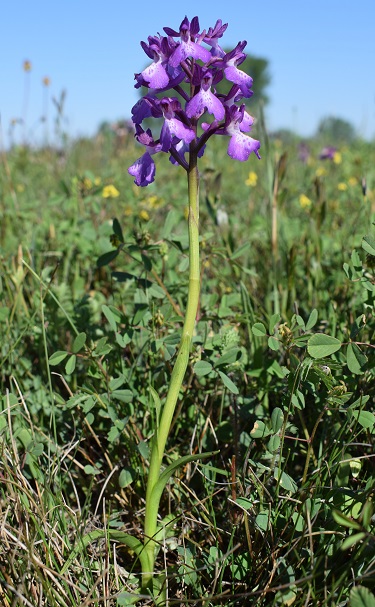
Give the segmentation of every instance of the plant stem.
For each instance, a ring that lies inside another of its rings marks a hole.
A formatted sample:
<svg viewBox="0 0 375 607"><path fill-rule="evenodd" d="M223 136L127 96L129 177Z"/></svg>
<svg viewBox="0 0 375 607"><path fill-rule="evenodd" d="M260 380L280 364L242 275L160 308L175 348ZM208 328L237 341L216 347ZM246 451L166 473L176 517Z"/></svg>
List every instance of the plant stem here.
<svg viewBox="0 0 375 607"><path fill-rule="evenodd" d="M152 447L146 495L145 522L144 526L145 540L144 545L147 556L148 570L143 572L143 589L152 589L156 543L154 539L157 531L157 521L160 497L153 495L154 487L160 476L165 447L182 384L188 364L191 345L198 307L200 287L199 256L199 181L197 165L197 155L193 150L190 155L188 172L188 189L189 211L188 221L189 239L189 279L187 305L180 343L176 361L172 373L168 392L152 443Z"/></svg>

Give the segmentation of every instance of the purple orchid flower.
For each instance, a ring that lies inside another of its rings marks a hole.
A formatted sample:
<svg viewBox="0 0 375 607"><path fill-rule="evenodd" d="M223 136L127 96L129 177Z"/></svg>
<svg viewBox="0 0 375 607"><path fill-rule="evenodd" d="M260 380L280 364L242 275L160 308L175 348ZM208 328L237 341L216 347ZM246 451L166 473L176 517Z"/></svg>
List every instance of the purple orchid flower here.
<svg viewBox="0 0 375 607"><path fill-rule="evenodd" d="M241 93L239 85L233 85L233 86L227 95L223 100L223 104L230 109L235 102L239 101L243 97ZM243 118L240 124L240 130L244 132L249 132L254 122L254 118L245 110L243 114Z"/></svg>
<svg viewBox="0 0 375 607"><path fill-rule="evenodd" d="M136 88L143 86L152 90L159 91L166 90L174 87L181 82L185 77L185 73L179 65L174 68L169 65L168 60L171 56L173 52L178 45L173 39L158 35L153 37L148 37L149 45L141 41L141 45L146 54L153 59L153 63L146 68L139 74L135 74L135 78L137 82Z"/></svg>
<svg viewBox="0 0 375 607"><path fill-rule="evenodd" d="M154 181L155 173L156 171L155 164L151 156L160 151L162 148L161 144L154 141L150 129L144 130L138 125L136 125L136 134L135 136L139 143L140 143L146 147L146 152L139 158L136 161L132 166L128 168L128 173L135 177L134 183L139 186L145 187Z"/></svg>
<svg viewBox="0 0 375 607"><path fill-rule="evenodd" d="M203 41L211 46L211 55L214 57L224 57L225 53L218 43L219 38L221 38L228 27L228 23L223 25L221 20L218 19L213 29L210 27L207 32L207 33L203 39Z"/></svg>
<svg viewBox="0 0 375 607"><path fill-rule="evenodd" d="M175 98L163 98L160 102L160 107L164 117L164 123L161 130L160 139L162 146L162 151L168 151L172 143L173 136L175 136L186 143L189 143L195 139L195 134L194 130L188 127L180 120L176 116L176 112L182 113L182 109L179 101Z"/></svg>
<svg viewBox="0 0 375 607"><path fill-rule="evenodd" d="M153 60L153 63L141 72L143 79L151 89L161 89L165 87L169 84L169 77L165 67L168 57L166 57L162 51L161 37L159 35L159 38L150 36L148 39L149 45L141 41L141 45L146 54Z"/></svg>
<svg viewBox="0 0 375 607"><path fill-rule="evenodd" d="M243 161L247 161L252 151L260 159L259 151L260 146L260 142L246 135L242 132L240 127L244 117L245 105L243 104L239 109L234 105L229 108L226 108L226 119L223 127L216 128L215 133L221 135L228 135L230 139L228 146L228 154L231 158Z"/></svg>
<svg viewBox="0 0 375 607"><path fill-rule="evenodd" d="M158 118L162 117L162 112L158 105L158 98L147 95L140 99L133 107L131 111L132 113L132 118L133 122L137 125L141 124L144 119L151 117Z"/></svg>
<svg viewBox="0 0 375 607"><path fill-rule="evenodd" d="M246 56L243 52L247 42L241 41L230 53L224 53L219 42L228 26L219 19L213 28L201 31L198 18L194 17L190 23L186 16L181 23L178 31L168 27L163 28L166 35L149 36L147 43L141 42L142 48L153 62L140 73L135 75L136 88L145 87L149 92L132 107L132 119L136 129L135 138L146 148L144 153L128 170L137 185L145 186L153 182L155 177L155 165L152 156L158 152L170 153L170 162L189 171L189 161L184 158L186 154L202 157L209 138L215 134L229 136L228 156L241 161L247 160L252 152L259 158L260 142L247 135L251 130L254 120L240 103L243 98L249 99L252 95L252 78L239 68ZM154 139L150 129L145 130L139 125L148 118L163 118L159 139ZM227 94L216 93L216 85L224 79L232 84ZM214 116L211 123L200 123L200 119L205 112ZM182 81L190 84L190 92L181 86ZM204 133L198 138L199 125ZM164 97L159 94L168 91Z"/></svg>
<svg viewBox="0 0 375 607"><path fill-rule="evenodd" d="M199 92L195 95L192 98L186 105L186 115L190 118L199 118L206 110L208 113L213 114L216 120L222 120L225 115L225 110L223 105L216 95L211 90L213 76L210 71L206 71L204 75L201 76L201 87Z"/></svg>
<svg viewBox="0 0 375 607"><path fill-rule="evenodd" d="M324 147L319 155L319 159L323 159L324 160L328 159L329 160L333 160L335 154L337 150L338 149L332 146L326 146L328 147Z"/></svg>
<svg viewBox="0 0 375 607"><path fill-rule="evenodd" d="M243 96L247 98L252 95L251 87L254 80L247 74L236 67L243 62L246 57L246 55L242 52L248 42L244 41L243 42L239 42L235 49L234 49L223 58L223 62L225 65L224 72L225 76L229 81L239 85Z"/></svg>
<svg viewBox="0 0 375 607"><path fill-rule="evenodd" d="M177 47L169 60L169 64L174 68L188 57L207 62L211 59L211 53L206 49L196 42L194 40L199 30L199 22L197 17L194 18L190 24L189 20L185 17L180 26L179 33L169 28L164 28L164 31L171 36L176 36L180 35L181 43Z"/></svg>

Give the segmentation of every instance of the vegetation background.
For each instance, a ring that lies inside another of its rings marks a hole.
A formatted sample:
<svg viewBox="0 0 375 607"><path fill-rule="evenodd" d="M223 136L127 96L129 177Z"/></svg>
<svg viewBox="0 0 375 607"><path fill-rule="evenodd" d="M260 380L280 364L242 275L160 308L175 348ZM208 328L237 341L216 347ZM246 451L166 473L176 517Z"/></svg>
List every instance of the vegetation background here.
<svg viewBox="0 0 375 607"><path fill-rule="evenodd" d="M202 295L190 364L168 447L168 458L203 451L218 451L210 462L187 466L175 475L162 502L163 514L174 516L173 532L162 540L157 567L168 570L168 605L344 605L373 607L375 578L374 483L375 384L374 380L375 142L359 139L352 124L334 115L322 120L314 137L303 140L288 129L269 134L261 111L267 95L267 61L260 59L256 135L262 142L262 159L243 164L229 161L223 140L210 145L201 161L201 213ZM17 605L47 606L128 605L139 571L137 560L119 542L104 540L87 544L81 539L92 530L126 530L136 536L141 533L150 438L155 430L155 392L164 397L178 340L187 287L186 187L183 174L165 159L158 159L156 183L144 189L134 187L126 169L139 155L128 120L102 124L95 137L70 140L66 127L64 93L50 107L55 141L35 147L26 138L2 150L0 173L0 534L0 602L6 607Z"/></svg>

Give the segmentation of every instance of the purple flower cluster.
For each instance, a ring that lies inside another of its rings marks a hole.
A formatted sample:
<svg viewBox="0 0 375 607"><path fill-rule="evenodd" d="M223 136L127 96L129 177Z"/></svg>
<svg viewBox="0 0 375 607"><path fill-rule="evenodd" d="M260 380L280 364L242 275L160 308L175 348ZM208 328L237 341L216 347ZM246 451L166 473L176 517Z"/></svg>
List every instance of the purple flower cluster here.
<svg viewBox="0 0 375 607"><path fill-rule="evenodd" d="M148 43L141 42L142 48L153 62L140 73L135 75L135 88L146 87L149 92L132 107L132 119L135 125L135 137L145 148L145 152L128 170L137 186L146 186L153 182L155 177L155 164L152 156L158 152L170 153L170 162L188 169L185 153L192 153L199 157L203 155L206 143L213 134L229 136L228 154L232 158L245 162L253 151L259 159L260 143L246 134L251 130L253 119L245 110L245 104L240 104L241 99L252 97L252 78L237 67L247 58L243 51L247 41L240 42L229 54L224 52L218 42L228 26L218 19L214 27L200 33L198 17L194 17L190 23L186 16L178 31L165 27L166 36L148 36ZM162 118L163 122L159 138L155 140L150 129L144 130L140 124L149 117ZM216 85L224 79L229 82L227 94L216 93ZM199 119L206 113L212 116L212 121L199 124ZM182 83L190 84L190 95L181 87ZM179 96L163 96L164 92L171 91Z"/></svg>

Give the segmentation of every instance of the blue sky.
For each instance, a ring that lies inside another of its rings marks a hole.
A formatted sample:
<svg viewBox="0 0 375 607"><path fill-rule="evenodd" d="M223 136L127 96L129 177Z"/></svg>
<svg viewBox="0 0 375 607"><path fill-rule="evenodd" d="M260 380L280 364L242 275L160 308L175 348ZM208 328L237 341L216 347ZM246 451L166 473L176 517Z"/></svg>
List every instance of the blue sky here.
<svg viewBox="0 0 375 607"><path fill-rule="evenodd" d="M269 59L272 83L269 89L271 101L266 114L269 129L292 128L303 136L313 134L320 119L329 114L349 120L365 138L375 138L375 0L278 0L235 2L217 0L213 3L192 0L181 9L182 3L120 0L66 0L62 2L47 0L14 0L2 3L0 39L0 108L3 138L6 142L11 118L23 118L25 102L25 74L22 69L23 60L31 60L33 70L28 74L29 86L26 118L31 140L44 131L39 121L44 111L42 78L48 76L51 80L49 95L58 97L63 88L67 91L65 114L68 120L68 131L72 136L93 134L101 121L129 117L131 108L138 97L134 86L134 73L142 70L149 61L138 43L167 26L177 29L184 16L199 16L201 28L213 26L217 18L230 23L222 43L226 47L232 47L240 40L247 40L248 53ZM51 104L49 108L49 121L53 119L55 112Z"/></svg>

